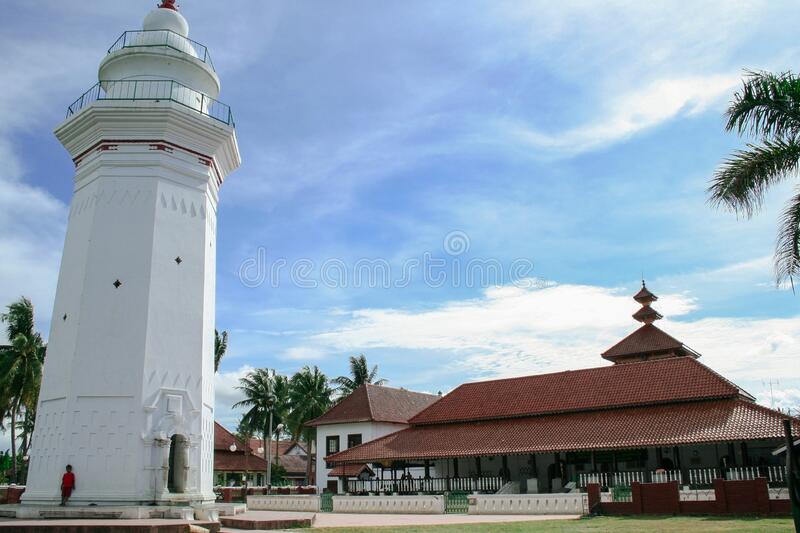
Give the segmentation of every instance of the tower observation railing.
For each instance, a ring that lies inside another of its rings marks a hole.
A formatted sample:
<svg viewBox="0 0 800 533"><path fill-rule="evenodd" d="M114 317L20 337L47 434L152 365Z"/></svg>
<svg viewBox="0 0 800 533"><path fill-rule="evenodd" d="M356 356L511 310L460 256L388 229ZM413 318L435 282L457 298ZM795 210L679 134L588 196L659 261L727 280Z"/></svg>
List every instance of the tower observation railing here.
<svg viewBox="0 0 800 533"><path fill-rule="evenodd" d="M172 80L103 80L88 90L69 106L66 114L67 118L96 101L172 101L187 107L230 126L235 127L232 111L229 106L202 93Z"/></svg>
<svg viewBox="0 0 800 533"><path fill-rule="evenodd" d="M108 54L125 48L142 47L166 47L189 55L207 64L214 69L208 49L206 46L199 43L170 30L133 30L129 31L125 31L109 49Z"/></svg>

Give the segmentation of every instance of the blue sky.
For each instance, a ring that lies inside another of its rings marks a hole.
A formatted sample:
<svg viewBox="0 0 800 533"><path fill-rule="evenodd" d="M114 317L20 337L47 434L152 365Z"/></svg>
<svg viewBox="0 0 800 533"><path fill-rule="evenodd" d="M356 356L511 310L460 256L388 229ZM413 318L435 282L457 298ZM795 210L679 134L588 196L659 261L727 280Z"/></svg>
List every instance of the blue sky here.
<svg viewBox="0 0 800 533"><path fill-rule="evenodd" d="M798 181L791 180L770 192L763 212L748 222L708 207L704 191L717 163L743 141L723 131L722 113L745 69L795 69L800 57L794 25L800 6L790 2L656 2L609 2L601 6L583 2L238 2L184 1L181 10L191 25L191 37L209 47L223 86L220 99L233 107L243 164L224 184L219 207L217 325L231 332L230 348L217 381L219 419L232 426L236 381L248 368L266 366L288 374L305 364L318 364L331 378L345 372L347 355L364 352L392 385L427 391L447 391L462 381L605 364L598 354L635 328L633 294L643 272L665 316L662 327L704 355L703 361L770 403L796 407L800 404L800 299L774 286L770 263L781 207ZM25 294L35 301L41 331L48 329L71 189L72 164L51 131L63 118L67 105L95 82L98 62L123 30L138 28L153 1L83 2L7 2L0 28L4 82L0 97L0 254L0 302ZM447 280L434 288L417 269L407 283L396 283L406 266L426 259L443 262ZM392 287L371 287L352 278L365 259L391 268ZM494 261L505 274L498 285L465 282L470 260ZM262 249L266 271L284 259L287 265L276 283L260 280L255 265ZM288 266L308 263L315 289L291 281ZM337 264L350 276L346 287L326 282L320 271L337 272ZM512 280L511 267L532 265Z"/></svg>

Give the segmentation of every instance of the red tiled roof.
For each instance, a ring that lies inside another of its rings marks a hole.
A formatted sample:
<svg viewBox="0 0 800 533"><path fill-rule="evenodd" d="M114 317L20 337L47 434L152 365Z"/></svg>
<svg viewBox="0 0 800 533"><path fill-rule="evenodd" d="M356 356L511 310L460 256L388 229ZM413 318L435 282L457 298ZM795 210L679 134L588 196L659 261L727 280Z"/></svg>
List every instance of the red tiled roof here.
<svg viewBox="0 0 800 533"><path fill-rule="evenodd" d="M367 384L359 387L352 393L343 399L324 414L305 425L312 426L350 422L359 422L368 421L398 423L407 423L410 418L439 399L436 395L415 392L402 389Z"/></svg>
<svg viewBox="0 0 800 533"><path fill-rule="evenodd" d="M694 357L700 357L697 353L687 347L681 342L664 332L653 324L645 324L601 354L603 358L611 360L625 356L658 352L664 352L672 350L676 351L683 355Z"/></svg>
<svg viewBox="0 0 800 533"><path fill-rule="evenodd" d="M656 296L643 285L642 287L633 297L634 300L640 303L651 303L658 300L658 297Z"/></svg>
<svg viewBox="0 0 800 533"><path fill-rule="evenodd" d="M635 313L632 316L634 319L640 322L651 322L663 318L663 316L650 306L643 306Z"/></svg>
<svg viewBox="0 0 800 533"><path fill-rule="evenodd" d="M245 443L217 422L214 422L214 450L225 450L230 451L229 449L231 444L235 444L238 450L244 450L245 446ZM251 452L254 453L256 449L251 447Z"/></svg>
<svg viewBox="0 0 800 533"><path fill-rule="evenodd" d="M279 464L285 468L288 474L305 475L307 466L307 462L308 460L306 456L292 455L283 455L278 458Z"/></svg>
<svg viewBox="0 0 800 533"><path fill-rule="evenodd" d="M295 446L299 447L305 454L305 448L302 443L292 440L281 439L280 441L273 440L271 444L272 450L271 460L274 462L276 452L278 463L286 469L287 474L295 477L300 476L305 476L307 465L307 455L287 455L286 453ZM262 439L254 436L250 441L251 449L253 450L253 454L263 459L265 454L259 454L258 449L263 448Z"/></svg>
<svg viewBox="0 0 800 533"><path fill-rule="evenodd" d="M365 463L355 463L353 464L344 464L334 467L329 473L329 477L358 477L366 469L370 475L374 474L371 468Z"/></svg>
<svg viewBox="0 0 800 533"><path fill-rule="evenodd" d="M293 440L282 439L279 441L271 440L272 456L276 454L280 456L284 455L294 446L298 446L305 454L305 448L303 444ZM264 441L259 437L252 437L250 440L251 449L253 449L255 453L261 456L266 454L259 454L257 449L263 448Z"/></svg>
<svg viewBox="0 0 800 533"><path fill-rule="evenodd" d="M251 472L262 472L266 470L266 462L261 458L253 454L249 454L246 459L243 451L232 452L218 449L214 453L214 471L243 472L247 470Z"/></svg>
<svg viewBox="0 0 800 533"><path fill-rule="evenodd" d="M731 398L739 395L738 388L691 357L674 358L523 377L463 384L410 420L411 425L474 420L496 419L576 411L595 410L628 406L718 398Z"/></svg>
<svg viewBox="0 0 800 533"><path fill-rule="evenodd" d="M214 423L214 471L245 471L245 465L249 471L260 471L266 469L266 462L256 454L252 447L245 462L245 444L229 431L217 422ZM236 445L236 451L232 452L230 450L231 443Z"/></svg>
<svg viewBox="0 0 800 533"><path fill-rule="evenodd" d="M724 399L675 404L508 419L433 425L414 426L326 457L333 464L380 462L386 460L400 460L554 452L684 445L726 441L777 439L783 436L782 421L787 416L746 400ZM793 418L795 431L800 431L800 420Z"/></svg>

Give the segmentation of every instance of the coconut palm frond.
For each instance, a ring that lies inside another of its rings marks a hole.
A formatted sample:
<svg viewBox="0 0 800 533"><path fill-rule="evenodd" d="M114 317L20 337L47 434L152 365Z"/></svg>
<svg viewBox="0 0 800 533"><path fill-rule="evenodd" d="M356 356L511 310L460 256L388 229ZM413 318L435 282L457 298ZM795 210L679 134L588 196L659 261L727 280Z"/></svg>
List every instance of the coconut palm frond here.
<svg viewBox="0 0 800 533"><path fill-rule="evenodd" d="M800 187L797 192L789 201L781 217L779 233L776 245L775 260L775 268L776 280L779 285L787 281L793 283L793 279L800 274Z"/></svg>
<svg viewBox="0 0 800 533"><path fill-rule="evenodd" d="M796 174L800 160L800 144L794 139L778 139L764 142L761 146L749 145L747 150L736 151L716 172L708 190L711 204L723 205L739 214L744 214L749 218L761 207L766 189L790 175Z"/></svg>
<svg viewBox="0 0 800 533"><path fill-rule="evenodd" d="M228 340L228 331L222 331L222 333L215 329L214 332L215 337L214 354L214 369L216 373L219 368L221 361L227 350Z"/></svg>
<svg viewBox="0 0 800 533"><path fill-rule="evenodd" d="M369 384L382 385L386 383L387 379L377 379L378 369L377 364L370 369L365 354L360 354L357 356L350 356L349 360L350 376L339 376L331 381L338 386L338 390L342 396L346 396L363 384Z"/></svg>
<svg viewBox="0 0 800 533"><path fill-rule="evenodd" d="M741 134L747 134L764 138L773 138L797 135L800 130L800 78L789 72L777 74L766 72L747 71L741 89L735 94L726 114L727 123L725 128L729 131L734 130Z"/></svg>

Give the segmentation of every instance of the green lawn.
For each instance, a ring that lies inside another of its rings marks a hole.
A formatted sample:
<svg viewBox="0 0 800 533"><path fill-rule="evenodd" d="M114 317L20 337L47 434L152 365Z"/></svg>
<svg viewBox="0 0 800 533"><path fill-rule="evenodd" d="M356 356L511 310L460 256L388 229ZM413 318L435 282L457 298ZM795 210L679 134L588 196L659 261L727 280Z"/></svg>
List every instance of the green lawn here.
<svg viewBox="0 0 800 533"><path fill-rule="evenodd" d="M761 533L794 532L791 519L733 518L707 517L598 517L575 520L557 520L484 524L461 524L441 526L420 526L369 528L323 528L318 531L361 533L376 531L383 533L458 533L462 532L477 533L580 533L586 532L607 533L679 533L690 532L713 533L717 532L736 533Z"/></svg>

